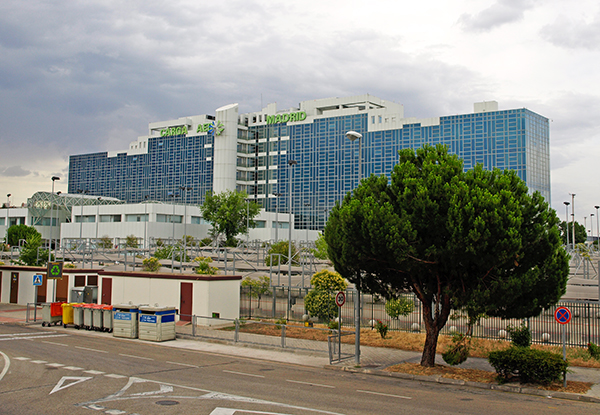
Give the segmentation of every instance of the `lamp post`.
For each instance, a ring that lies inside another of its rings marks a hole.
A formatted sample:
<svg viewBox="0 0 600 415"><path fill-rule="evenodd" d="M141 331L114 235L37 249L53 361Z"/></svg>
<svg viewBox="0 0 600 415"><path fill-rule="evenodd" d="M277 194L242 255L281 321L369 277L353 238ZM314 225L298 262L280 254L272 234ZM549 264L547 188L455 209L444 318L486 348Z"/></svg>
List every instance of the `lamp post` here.
<svg viewBox="0 0 600 415"><path fill-rule="evenodd" d="M293 227L292 218L292 178L293 166L297 165L297 162L294 160L288 160L289 170L289 187L288 191L289 195L289 223L288 256L288 306L287 319L289 320L291 309L291 288L292 258L292 225Z"/></svg>
<svg viewBox="0 0 600 415"><path fill-rule="evenodd" d="M184 243L184 249L183 254L182 261L186 258L187 244L187 237L186 230L187 218L186 220L187 212L187 191L192 189L191 187L181 186L179 188L184 194L184 215L183 219L184 225L184 237L183 235ZM182 267L180 263L180 274L182 271Z"/></svg>
<svg viewBox="0 0 600 415"><path fill-rule="evenodd" d="M360 363L360 302L360 291L361 279L360 272L357 276L356 292L355 311L355 362L358 366ZM362 134L355 131L349 131L345 134L347 138L352 141L358 140L359 145L358 152L358 166L359 164L358 182L359 184L362 177L362 159L361 150Z"/></svg>
<svg viewBox="0 0 600 415"><path fill-rule="evenodd" d="M309 204L311 203L304 203L305 208L306 225L306 234L307 240L306 238L307 246L308 248L309 234L309 223L308 216L306 213L308 211L308 207L312 206Z"/></svg>
<svg viewBox="0 0 600 415"><path fill-rule="evenodd" d="M597 247L600 252L600 222L597 220L600 219L598 216L598 210L600 207L600 206L594 206L596 209L596 231L598 231L598 237L596 240L598 246ZM598 297L598 301L600 301L600 297ZM600 282L598 286L599 288L600 286Z"/></svg>
<svg viewBox="0 0 600 415"><path fill-rule="evenodd" d="M52 261L51 260L52 242L53 220L53 207L54 187L54 183L56 180L60 180L60 178L56 176L52 176L51 181L52 179L52 189L50 207L51 207L50 218L50 228L49 243L48 258L48 262Z"/></svg>
<svg viewBox="0 0 600 415"><path fill-rule="evenodd" d="M570 204L570 202L566 201L562 203L564 203L566 208L566 219L565 223L566 237L566 243L567 249L569 246L569 237L568 211L568 207Z"/></svg>
<svg viewBox="0 0 600 415"><path fill-rule="evenodd" d="M97 244L98 236L98 229L100 217L99 216L99 210L100 202L102 198L101 197L97 197L98 202L97 207L96 227L96 237L95 235L96 242Z"/></svg>
<svg viewBox="0 0 600 415"><path fill-rule="evenodd" d="M276 198L276 210L275 229L275 241L277 244L278 240L278 230L279 226L278 219L278 198L283 195L280 193L273 193L273 194Z"/></svg>
<svg viewBox="0 0 600 415"><path fill-rule="evenodd" d="M572 230L571 234L572 236L572 240L573 248L575 247L576 241L575 227L574 222L575 222L574 213L574 198L576 195L577 194L570 193L570 194L572 197L571 207L572 209Z"/></svg>
<svg viewBox="0 0 600 415"><path fill-rule="evenodd" d="M593 219L594 213L591 213L590 216L590 225L591 233L592 243L593 241L593 235L594 237L593 228Z"/></svg>
<svg viewBox="0 0 600 415"><path fill-rule="evenodd" d="M144 218L145 222L144 229L144 250L148 249L147 248L147 230L148 222L147 205L148 195L145 195L145 204L144 202L145 207L145 211Z"/></svg>
<svg viewBox="0 0 600 415"><path fill-rule="evenodd" d="M6 232L6 236L5 241L8 246L8 230L10 226L9 214L10 212L10 198L11 194L7 194L7 215Z"/></svg>
<svg viewBox="0 0 600 415"><path fill-rule="evenodd" d="M80 235L79 239L80 247L83 248L82 239L82 234L83 214L83 206L84 194L88 194L88 190L83 191L85 190L78 189L77 192L81 194L81 204L80 223ZM83 253L82 251L82 268L83 266Z"/></svg>
<svg viewBox="0 0 600 415"><path fill-rule="evenodd" d="M172 258L172 264L171 271L173 274L174 268L174 264L175 242L175 224L174 220L175 212L175 197L179 195L172 192L169 192L168 196L172 198L173 208L173 212L171 217L172 227L172 250L171 254Z"/></svg>

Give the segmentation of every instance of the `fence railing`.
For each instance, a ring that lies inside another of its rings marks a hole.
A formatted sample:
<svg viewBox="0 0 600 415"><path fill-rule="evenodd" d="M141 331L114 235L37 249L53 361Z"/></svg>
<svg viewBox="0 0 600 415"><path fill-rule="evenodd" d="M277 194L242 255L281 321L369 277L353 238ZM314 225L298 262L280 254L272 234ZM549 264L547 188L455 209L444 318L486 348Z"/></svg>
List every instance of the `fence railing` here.
<svg viewBox="0 0 600 415"><path fill-rule="evenodd" d="M473 326L473 337L497 340L508 338L507 327L512 326L528 325L534 343L553 344L562 344L561 325L555 321L554 310L561 306L568 307L572 314L572 321L566 326L568 346L586 347L589 342L600 344L600 303L593 301L561 301L556 306L542 312L540 316L524 319L503 319L495 317L483 317ZM293 287L289 301L287 287L275 287L269 294L253 292L251 287L242 287L240 301L240 317L245 318L287 318L300 322L307 313L304 304L304 299L309 290ZM386 323L390 331L407 331L424 332L421 304L412 293L404 297L414 304L414 310L408 315L393 319L388 316L385 310L385 302L371 295L361 294L361 326L373 328L378 320ZM441 334L450 334L454 331L466 333L468 320L467 315L459 310L453 310ZM341 318L345 325L354 321L354 305L356 290L346 290L346 304L341 309Z"/></svg>

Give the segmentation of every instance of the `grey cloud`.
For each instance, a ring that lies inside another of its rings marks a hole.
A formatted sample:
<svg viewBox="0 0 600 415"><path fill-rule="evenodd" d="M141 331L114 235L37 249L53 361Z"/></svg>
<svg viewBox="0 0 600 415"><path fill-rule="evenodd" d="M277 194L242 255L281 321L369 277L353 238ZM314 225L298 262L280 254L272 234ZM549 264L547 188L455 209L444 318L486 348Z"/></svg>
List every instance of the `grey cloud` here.
<svg viewBox="0 0 600 415"><path fill-rule="evenodd" d="M561 16L552 24L543 27L540 33L543 38L554 45L570 49L585 49L595 51L600 50L600 14L597 14L592 21L587 22L583 20L574 20Z"/></svg>
<svg viewBox="0 0 600 415"><path fill-rule="evenodd" d="M523 19L525 11L533 7L533 0L499 0L489 7L475 14L470 14L466 13L461 15L458 22L466 31L479 32L487 32L492 30L505 24L512 23Z"/></svg>
<svg viewBox="0 0 600 415"><path fill-rule="evenodd" d="M13 166L11 167L6 168L2 171L2 175L4 175L10 177L20 177L27 176L31 174L31 172L27 170L25 170L20 166Z"/></svg>

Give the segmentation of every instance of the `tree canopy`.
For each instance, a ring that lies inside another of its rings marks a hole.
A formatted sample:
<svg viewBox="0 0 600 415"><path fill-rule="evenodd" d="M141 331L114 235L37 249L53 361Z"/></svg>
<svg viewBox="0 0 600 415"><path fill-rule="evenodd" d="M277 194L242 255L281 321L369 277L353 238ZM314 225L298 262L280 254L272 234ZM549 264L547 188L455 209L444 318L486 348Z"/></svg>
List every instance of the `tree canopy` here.
<svg viewBox="0 0 600 415"><path fill-rule="evenodd" d="M204 204L200 206L203 218L211 224L216 235L225 234L228 246L238 233L244 233L248 232L248 228L253 228L257 225L254 219L260 212L260 206L254 202L247 202L248 193L233 191L226 191L218 194L208 193Z"/></svg>
<svg viewBox="0 0 600 415"><path fill-rule="evenodd" d="M575 244L581 243L585 243L587 239L587 234L586 230L584 226L578 222L575 222ZM565 244L567 243L567 223L563 220L559 225L560 234L562 243ZM568 228L569 244L573 246L573 222L568 222Z"/></svg>
<svg viewBox="0 0 600 415"><path fill-rule="evenodd" d="M12 246L18 246L20 240L27 240L30 236L38 234L41 239L41 235L34 227L21 224L19 225L14 225L9 227L7 233L8 240L7 243Z"/></svg>
<svg viewBox="0 0 600 415"><path fill-rule="evenodd" d="M506 318L534 316L558 301L565 291L568 274L568 257L561 247L557 216L538 192L529 196L527 186L513 171L485 170L480 165L464 173L462 161L455 155L450 155L446 147L426 145L417 150L407 149L399 151L399 162L391 173L391 178L372 176L362 181L358 187L333 209L325 229L328 252L336 270L363 291L380 294L387 298L393 298L405 291L412 291L421 302L427 338L420 364L433 367L439 333L446 323L451 310L464 308L471 316L483 313Z"/></svg>

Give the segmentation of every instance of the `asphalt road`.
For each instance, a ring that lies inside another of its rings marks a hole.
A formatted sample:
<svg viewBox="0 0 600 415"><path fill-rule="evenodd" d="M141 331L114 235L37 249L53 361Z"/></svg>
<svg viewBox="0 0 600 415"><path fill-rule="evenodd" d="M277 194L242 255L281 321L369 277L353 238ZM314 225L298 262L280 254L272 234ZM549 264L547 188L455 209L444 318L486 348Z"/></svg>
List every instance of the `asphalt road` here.
<svg viewBox="0 0 600 415"><path fill-rule="evenodd" d="M7 414L182 414L241 415L252 414L482 414L488 415L513 413L574 415L596 413L600 407L594 404L435 384L422 384L418 382L335 371L247 358L171 348L165 343L152 343L83 334L75 330L67 331L4 324L0 326L0 414Z"/></svg>

